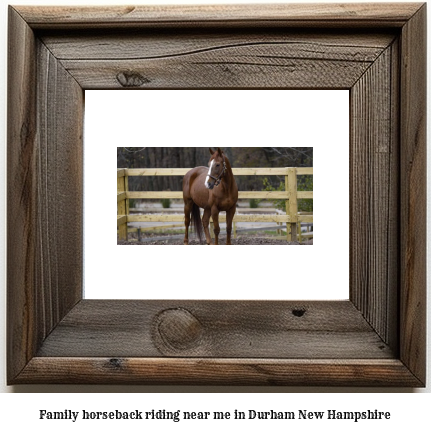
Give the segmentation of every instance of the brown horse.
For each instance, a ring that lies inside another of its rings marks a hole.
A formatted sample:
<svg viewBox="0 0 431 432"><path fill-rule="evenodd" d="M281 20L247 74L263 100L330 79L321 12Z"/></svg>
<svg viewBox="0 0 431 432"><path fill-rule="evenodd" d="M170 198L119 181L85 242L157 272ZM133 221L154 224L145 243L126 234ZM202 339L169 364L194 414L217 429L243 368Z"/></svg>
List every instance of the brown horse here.
<svg viewBox="0 0 431 432"><path fill-rule="evenodd" d="M205 232L206 240L208 245L212 244L209 229L210 216L214 222L215 245L218 245L218 239L220 231L219 220L219 211L226 211L227 235L227 245L231 244L232 221L236 210L236 206L238 198L238 190L229 160L219 147L215 152L209 149L211 156L208 164L209 168L203 167L197 167L189 171L184 178L183 183L184 213L185 211L185 231L184 244L188 245L188 231L191 219L200 242L203 239L202 226ZM204 208L204 213L201 221L200 208Z"/></svg>

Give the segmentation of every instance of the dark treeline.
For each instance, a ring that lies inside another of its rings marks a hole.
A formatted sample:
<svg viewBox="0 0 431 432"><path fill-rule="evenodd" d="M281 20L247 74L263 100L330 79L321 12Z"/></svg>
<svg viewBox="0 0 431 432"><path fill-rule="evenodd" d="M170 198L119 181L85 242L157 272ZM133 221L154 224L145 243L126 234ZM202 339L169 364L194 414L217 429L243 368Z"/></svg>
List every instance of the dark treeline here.
<svg viewBox="0 0 431 432"><path fill-rule="evenodd" d="M130 148L118 147L117 152L117 168L192 168L198 166L207 166L210 156L208 148L200 147L158 147ZM313 167L313 148L307 147L224 147L223 150L234 168L259 167ZM182 190L182 177L129 177L129 190L160 191L167 190L178 191ZM263 190L263 178L259 176L240 176L236 177L239 189L243 191L252 190ZM285 179L268 177L268 181L275 187Z"/></svg>

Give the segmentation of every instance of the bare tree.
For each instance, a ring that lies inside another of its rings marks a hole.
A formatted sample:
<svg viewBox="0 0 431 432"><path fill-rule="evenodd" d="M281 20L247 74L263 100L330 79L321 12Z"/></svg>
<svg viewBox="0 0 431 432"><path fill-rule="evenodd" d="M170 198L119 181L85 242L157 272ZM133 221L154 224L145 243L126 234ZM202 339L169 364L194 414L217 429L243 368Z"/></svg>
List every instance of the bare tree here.
<svg viewBox="0 0 431 432"><path fill-rule="evenodd" d="M206 166L209 158L208 148L204 147L142 147L138 148L121 147L117 149L117 168L192 168L196 166ZM286 167L293 166L302 167L313 166L313 148L305 147L225 147L223 148L233 167ZM168 189L176 191L182 190L182 178L173 176L169 177L133 177L129 178L129 190L140 190L147 191ZM240 190L262 190L262 178L257 176L241 176L236 179ZM268 180L275 186L280 183L283 179L274 178Z"/></svg>

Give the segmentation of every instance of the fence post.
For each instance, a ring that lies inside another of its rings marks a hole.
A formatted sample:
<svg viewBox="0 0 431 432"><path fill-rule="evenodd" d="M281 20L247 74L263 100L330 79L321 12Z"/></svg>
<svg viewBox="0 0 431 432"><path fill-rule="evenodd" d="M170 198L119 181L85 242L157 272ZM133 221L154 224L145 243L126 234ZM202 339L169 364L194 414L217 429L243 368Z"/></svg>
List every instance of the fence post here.
<svg viewBox="0 0 431 432"><path fill-rule="evenodd" d="M287 196L285 203L286 213L287 217L288 216L290 215L289 210L290 212L289 205L289 192L288 186L289 188L288 181L288 175L286 175L285 178L285 189ZM291 240L291 224L287 222L286 223L286 231L287 241L290 242Z"/></svg>
<svg viewBox="0 0 431 432"><path fill-rule="evenodd" d="M130 201L128 197L127 198L127 194L129 191L129 180L128 171L126 168L125 171L124 183L126 195L126 202L125 200L126 206L126 212L127 220L128 220L130 205ZM126 234L128 238L128 226L126 222Z"/></svg>
<svg viewBox="0 0 431 432"><path fill-rule="evenodd" d="M117 174L117 193L126 193L128 188L128 183L127 170L123 170L123 172L119 177ZM117 216L127 216L129 207L128 202L126 194L124 198L117 202ZM127 217L126 222L120 225L118 229L119 231L119 239L128 241L127 222Z"/></svg>
<svg viewBox="0 0 431 432"><path fill-rule="evenodd" d="M302 243L302 230L301 223L296 224L298 225L298 237L299 239L298 238L299 243Z"/></svg>
<svg viewBox="0 0 431 432"><path fill-rule="evenodd" d="M285 178L285 188L288 193L288 199L286 202L286 214L290 216L290 223L286 223L287 233L287 241L297 241L297 228L298 214L297 193L297 177L296 168L287 168L287 175Z"/></svg>

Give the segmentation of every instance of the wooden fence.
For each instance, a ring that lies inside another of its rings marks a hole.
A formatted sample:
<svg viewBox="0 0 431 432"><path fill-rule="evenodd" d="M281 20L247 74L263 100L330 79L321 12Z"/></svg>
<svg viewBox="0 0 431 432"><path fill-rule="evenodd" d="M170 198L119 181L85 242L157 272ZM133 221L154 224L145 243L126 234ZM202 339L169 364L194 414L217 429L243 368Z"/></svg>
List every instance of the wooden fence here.
<svg viewBox="0 0 431 432"><path fill-rule="evenodd" d="M313 175L313 168L287 168L232 168L235 176L249 175L270 176L285 176L285 191L239 191L239 199L259 199L276 200L286 199L286 214L264 215L247 215L235 214L234 222L270 222L286 224L286 241L297 241L297 223L313 223L313 214L298 214L298 199L313 199L313 191L297 191L297 176L304 175ZM133 192L128 190L128 178L132 176L184 176L191 168L179 169L144 169L117 169L117 226L120 239L128 239L128 229L127 224L131 222L184 222L184 214L170 215L129 215L129 199L183 199L183 191ZM220 213L219 222L226 222L226 216Z"/></svg>

